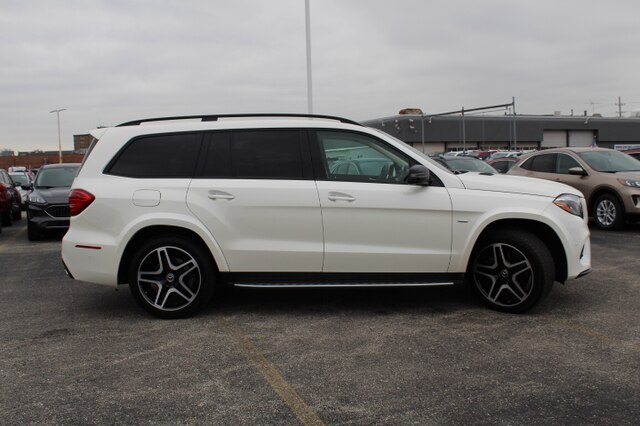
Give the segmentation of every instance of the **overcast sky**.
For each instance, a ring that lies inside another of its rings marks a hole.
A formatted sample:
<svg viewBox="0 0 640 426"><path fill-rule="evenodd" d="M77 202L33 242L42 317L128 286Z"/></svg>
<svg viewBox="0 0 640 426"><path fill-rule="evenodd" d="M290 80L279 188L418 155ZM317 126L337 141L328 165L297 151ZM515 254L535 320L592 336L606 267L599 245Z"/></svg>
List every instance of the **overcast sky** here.
<svg viewBox="0 0 640 426"><path fill-rule="evenodd" d="M56 118L51 109L67 108L60 114L63 149L73 149L72 135L86 133L97 126L156 116L240 112L307 112L304 0L181 0L171 1L83 0L0 0L0 148L57 150ZM611 117L617 113L617 96L621 96L627 112L640 107L640 0L587 1L559 0L518 1L514 0L462 1L400 0L311 0L311 23L314 112L363 120L393 115L402 107L419 107L429 113L506 103L515 95L518 114L595 111Z"/></svg>

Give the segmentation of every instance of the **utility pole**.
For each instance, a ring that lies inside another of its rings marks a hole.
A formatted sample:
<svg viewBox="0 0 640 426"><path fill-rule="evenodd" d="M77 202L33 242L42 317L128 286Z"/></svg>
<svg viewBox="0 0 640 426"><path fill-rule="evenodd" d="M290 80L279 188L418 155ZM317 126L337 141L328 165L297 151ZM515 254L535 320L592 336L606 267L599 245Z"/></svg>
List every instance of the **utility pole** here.
<svg viewBox="0 0 640 426"><path fill-rule="evenodd" d="M517 150L517 141L516 122L516 116L515 101L515 97L512 97L512 102L513 122L513 126L514 146L514 150Z"/></svg>
<svg viewBox="0 0 640 426"><path fill-rule="evenodd" d="M463 148L463 152L467 151L466 150L466 135L465 116L465 112L464 105L461 110L462 120L462 136Z"/></svg>
<svg viewBox="0 0 640 426"><path fill-rule="evenodd" d="M50 111L50 113L56 113L57 119L58 138L59 146L59 163L63 163L62 156L61 142L60 123L60 112L67 110L63 108L64 109L58 109Z"/></svg>
<svg viewBox="0 0 640 426"><path fill-rule="evenodd" d="M622 118L622 114L627 111L622 111L622 106L626 105L626 104L621 102L621 98L619 95L618 100L618 102L614 105L618 106L618 117L621 118Z"/></svg>

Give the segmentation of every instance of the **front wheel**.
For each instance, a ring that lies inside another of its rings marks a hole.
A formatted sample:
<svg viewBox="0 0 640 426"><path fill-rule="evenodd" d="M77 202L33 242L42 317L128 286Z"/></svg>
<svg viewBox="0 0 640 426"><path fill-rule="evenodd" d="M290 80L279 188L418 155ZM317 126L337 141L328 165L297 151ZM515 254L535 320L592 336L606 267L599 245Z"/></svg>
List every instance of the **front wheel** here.
<svg viewBox="0 0 640 426"><path fill-rule="evenodd" d="M472 257L468 273L469 279L475 291L484 303L493 309L505 312L520 313L529 310L549 293L553 285L555 273L555 266L549 250L539 238L532 234L522 231L513 229L495 231L480 242Z"/></svg>
<svg viewBox="0 0 640 426"><path fill-rule="evenodd" d="M624 224L624 213L621 205L616 196L609 194L602 195L594 202L593 215L596 225L600 228L606 230L610 230L622 228Z"/></svg>
<svg viewBox="0 0 640 426"><path fill-rule="evenodd" d="M160 318L177 318L189 316L201 308L208 302L212 295L214 287L215 271L211 259L199 245L188 239L175 236L162 236L149 241L141 246L134 255L129 270L129 284L131 292L138 303L147 311Z"/></svg>
<svg viewBox="0 0 640 426"><path fill-rule="evenodd" d="M28 240L31 241L39 241L41 238L42 234L41 232L36 225L32 223L30 216L27 213L27 230Z"/></svg>
<svg viewBox="0 0 640 426"><path fill-rule="evenodd" d="M2 226L11 226L13 223L13 218L11 209L8 209L6 212L2 213L1 218Z"/></svg>

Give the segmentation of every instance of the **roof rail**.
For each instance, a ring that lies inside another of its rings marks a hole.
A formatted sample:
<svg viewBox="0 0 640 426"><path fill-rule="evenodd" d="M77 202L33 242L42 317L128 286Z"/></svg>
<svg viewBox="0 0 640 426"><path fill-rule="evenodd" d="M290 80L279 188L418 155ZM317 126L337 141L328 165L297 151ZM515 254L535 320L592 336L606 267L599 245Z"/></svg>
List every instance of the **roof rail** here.
<svg viewBox="0 0 640 426"><path fill-rule="evenodd" d="M240 118L263 117L282 117L305 118L315 118L340 121L340 122L359 126L364 126L361 124L352 120L340 117L328 115L307 114L287 113L245 113L241 114L228 114L206 115L179 116L169 117L164 117L144 119L127 122L118 125L115 127L135 126L147 122L169 121L176 120L199 119L203 122L208 121L216 121L220 118Z"/></svg>

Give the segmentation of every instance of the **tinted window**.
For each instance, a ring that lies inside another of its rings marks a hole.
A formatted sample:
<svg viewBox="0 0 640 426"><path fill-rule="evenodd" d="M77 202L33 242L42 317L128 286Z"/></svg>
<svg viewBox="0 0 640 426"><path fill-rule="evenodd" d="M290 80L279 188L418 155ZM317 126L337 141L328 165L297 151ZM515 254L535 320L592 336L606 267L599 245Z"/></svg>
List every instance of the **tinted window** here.
<svg viewBox="0 0 640 426"><path fill-rule="evenodd" d="M108 170L108 173L121 176L140 178L192 178L201 144L201 136L197 134L175 134L143 137L136 139L129 143L115 160Z"/></svg>
<svg viewBox="0 0 640 426"><path fill-rule="evenodd" d="M534 157L530 160L532 163L529 170L540 172L551 173L555 173L555 160L556 154L543 154Z"/></svg>
<svg viewBox="0 0 640 426"><path fill-rule="evenodd" d="M504 160L505 161L496 161L491 163L492 168L493 167L501 173L505 173L516 163L512 161L508 161Z"/></svg>
<svg viewBox="0 0 640 426"><path fill-rule="evenodd" d="M557 161L557 173L562 174L569 174L569 169L575 167L581 167L579 163L575 159L570 156L566 154L558 154Z"/></svg>
<svg viewBox="0 0 640 426"><path fill-rule="evenodd" d="M304 178L302 148L299 130L260 130L254 131L217 132L211 134L202 175L204 177L222 178L226 177L245 178L280 179L300 179Z"/></svg>

